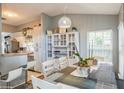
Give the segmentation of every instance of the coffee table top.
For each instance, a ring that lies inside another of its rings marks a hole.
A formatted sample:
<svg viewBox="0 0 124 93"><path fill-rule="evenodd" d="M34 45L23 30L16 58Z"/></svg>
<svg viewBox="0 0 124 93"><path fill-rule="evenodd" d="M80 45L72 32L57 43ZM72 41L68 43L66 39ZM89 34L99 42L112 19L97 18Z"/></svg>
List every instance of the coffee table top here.
<svg viewBox="0 0 124 93"><path fill-rule="evenodd" d="M75 70L71 73L71 75L79 77L83 77L87 78L89 74L85 73L83 73L77 69Z"/></svg>
<svg viewBox="0 0 124 93"><path fill-rule="evenodd" d="M75 70L71 73L70 74L74 76L87 78L88 77L90 73L92 73L93 70L96 69L94 70L98 69L98 66L96 64L95 66L91 66L89 67L90 71L89 74L87 70L83 71L79 70L79 69L78 65L76 70Z"/></svg>

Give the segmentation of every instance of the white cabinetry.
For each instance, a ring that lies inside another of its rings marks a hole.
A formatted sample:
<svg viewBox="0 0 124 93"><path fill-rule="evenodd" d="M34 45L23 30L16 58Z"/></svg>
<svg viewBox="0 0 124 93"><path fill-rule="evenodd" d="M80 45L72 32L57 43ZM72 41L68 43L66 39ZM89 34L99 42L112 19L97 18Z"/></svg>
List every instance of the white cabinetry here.
<svg viewBox="0 0 124 93"><path fill-rule="evenodd" d="M46 52L47 56L47 60L48 59L52 58L52 35L47 35L47 54Z"/></svg>
<svg viewBox="0 0 124 93"><path fill-rule="evenodd" d="M73 57L73 54L77 51L79 51L79 33L73 32L72 33L68 33L67 41L68 43L67 51L69 52L67 52L69 57Z"/></svg>
<svg viewBox="0 0 124 93"><path fill-rule="evenodd" d="M47 39L45 40L47 40L46 44L47 48L47 59L58 58L64 56L68 56L69 58L73 58L74 56L73 54L78 50L79 52L79 32L68 32L64 33L57 33L55 34L47 35Z"/></svg>

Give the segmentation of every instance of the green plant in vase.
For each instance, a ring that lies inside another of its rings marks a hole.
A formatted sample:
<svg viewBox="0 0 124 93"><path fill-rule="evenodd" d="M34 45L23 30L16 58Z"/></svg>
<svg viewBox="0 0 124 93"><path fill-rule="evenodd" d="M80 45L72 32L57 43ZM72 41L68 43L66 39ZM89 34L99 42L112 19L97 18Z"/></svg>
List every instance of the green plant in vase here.
<svg viewBox="0 0 124 93"><path fill-rule="evenodd" d="M89 67L86 59L84 59L80 56L79 52L73 54L76 55L79 59L79 63L77 64L81 67Z"/></svg>

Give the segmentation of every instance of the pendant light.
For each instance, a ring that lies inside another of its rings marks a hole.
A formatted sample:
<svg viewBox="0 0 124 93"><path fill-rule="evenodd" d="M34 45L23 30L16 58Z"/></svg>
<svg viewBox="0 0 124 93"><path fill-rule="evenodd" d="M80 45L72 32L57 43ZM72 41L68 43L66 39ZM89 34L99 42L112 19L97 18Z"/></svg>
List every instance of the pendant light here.
<svg viewBox="0 0 124 93"><path fill-rule="evenodd" d="M71 26L71 19L65 15L65 11L67 7L65 7L64 10L64 16L59 19L58 23L58 27L61 28L70 28Z"/></svg>

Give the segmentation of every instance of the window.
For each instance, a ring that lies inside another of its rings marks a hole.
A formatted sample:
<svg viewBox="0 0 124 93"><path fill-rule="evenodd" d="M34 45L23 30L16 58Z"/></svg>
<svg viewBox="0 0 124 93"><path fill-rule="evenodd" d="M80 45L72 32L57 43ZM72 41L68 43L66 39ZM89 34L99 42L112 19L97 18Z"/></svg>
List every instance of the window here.
<svg viewBox="0 0 124 93"><path fill-rule="evenodd" d="M107 61L111 61L112 63L112 30L107 30L103 31L97 31L89 32L88 35L88 56L91 56L89 57L93 56L98 57L102 60Z"/></svg>

